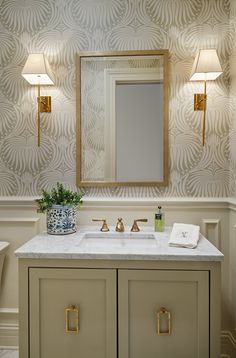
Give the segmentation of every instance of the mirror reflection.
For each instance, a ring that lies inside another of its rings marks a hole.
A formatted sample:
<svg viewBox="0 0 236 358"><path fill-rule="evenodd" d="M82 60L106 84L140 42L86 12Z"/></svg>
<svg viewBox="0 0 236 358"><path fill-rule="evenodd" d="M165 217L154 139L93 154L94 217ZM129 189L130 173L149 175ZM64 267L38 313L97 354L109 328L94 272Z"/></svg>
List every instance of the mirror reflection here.
<svg viewBox="0 0 236 358"><path fill-rule="evenodd" d="M77 137L77 184L81 186L112 185L168 185L168 128L167 69L168 50L151 51L104 53L86 53L78 55L77 62L78 77L77 82L77 112L78 116Z"/></svg>

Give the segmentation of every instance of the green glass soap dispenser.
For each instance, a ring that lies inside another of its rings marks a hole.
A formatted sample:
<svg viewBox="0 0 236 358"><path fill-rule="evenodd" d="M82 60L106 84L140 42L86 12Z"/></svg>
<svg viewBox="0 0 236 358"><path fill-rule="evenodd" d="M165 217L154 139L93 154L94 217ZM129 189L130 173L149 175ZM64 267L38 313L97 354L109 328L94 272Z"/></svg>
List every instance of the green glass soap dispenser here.
<svg viewBox="0 0 236 358"><path fill-rule="evenodd" d="M160 206L158 206L158 211L155 215L155 231L158 232L163 232L165 229L165 222L164 213L162 211L162 207Z"/></svg>

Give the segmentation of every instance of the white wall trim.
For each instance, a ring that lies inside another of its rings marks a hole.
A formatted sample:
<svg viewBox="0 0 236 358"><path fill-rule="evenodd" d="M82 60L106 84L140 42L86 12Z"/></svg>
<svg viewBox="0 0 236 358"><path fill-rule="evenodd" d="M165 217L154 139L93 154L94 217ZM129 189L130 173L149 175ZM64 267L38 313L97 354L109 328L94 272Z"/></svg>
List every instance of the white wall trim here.
<svg viewBox="0 0 236 358"><path fill-rule="evenodd" d="M236 198L230 198L226 199L228 200L228 206L230 210L236 211Z"/></svg>
<svg viewBox="0 0 236 358"><path fill-rule="evenodd" d="M2 324L2 322L5 322L6 324L11 323L18 323L19 308L0 308L0 324Z"/></svg>
<svg viewBox="0 0 236 358"><path fill-rule="evenodd" d="M1 319L1 315L4 314L11 314L18 315L19 311L18 308L0 308L0 317Z"/></svg>
<svg viewBox="0 0 236 358"><path fill-rule="evenodd" d="M201 232L203 235L204 236L210 241L220 250L221 245L220 228L220 219L202 219ZM209 226L214 226L214 239L211 239L209 236L208 232Z"/></svg>
<svg viewBox="0 0 236 358"><path fill-rule="evenodd" d="M153 198L145 197L135 198L101 197L90 197L84 196L83 200L85 205L94 205L99 203L113 205L119 204L128 205L157 205L157 203L161 203L183 205L191 204L192 205L197 206L205 204L222 205L226 207L230 205L236 210L236 198L224 197L157 197ZM35 198L36 200L40 196L31 196L27 197L21 196L0 196L0 206L9 206L13 207L24 206L30 206L36 208Z"/></svg>
<svg viewBox="0 0 236 358"><path fill-rule="evenodd" d="M133 198L129 199L129 198L124 199L118 198L84 198L82 209L86 209L108 208L117 208L121 207L134 208L132 207L146 209L154 208L156 209L158 205L161 205L167 209L169 208L174 209L184 208L197 210L195 209L199 208L210 209L214 208L223 209L228 209L228 203L226 199L204 198L176 198L172 197L170 198L157 198L153 199L147 198Z"/></svg>
<svg viewBox="0 0 236 358"><path fill-rule="evenodd" d="M18 317L18 309L14 308L0 308L0 349L17 349L18 347L19 328Z"/></svg>
<svg viewBox="0 0 236 358"><path fill-rule="evenodd" d="M18 222L31 223L35 224L35 223L39 222L40 218L38 217L0 217L0 223L3 222Z"/></svg>
<svg viewBox="0 0 236 358"><path fill-rule="evenodd" d="M34 208L36 209L37 207L35 201L36 198L39 198L37 197L22 197L10 196L8 197L0 197L0 208L10 208L19 209L22 207L31 209Z"/></svg>

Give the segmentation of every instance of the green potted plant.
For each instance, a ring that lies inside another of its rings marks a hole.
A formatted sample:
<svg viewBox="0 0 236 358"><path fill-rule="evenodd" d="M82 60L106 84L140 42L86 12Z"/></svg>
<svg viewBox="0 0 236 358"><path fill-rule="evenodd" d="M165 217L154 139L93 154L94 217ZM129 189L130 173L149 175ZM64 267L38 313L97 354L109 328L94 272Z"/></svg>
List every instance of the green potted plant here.
<svg viewBox="0 0 236 358"><path fill-rule="evenodd" d="M83 193L79 192L74 192L67 189L62 185L64 184L57 183L56 187L54 187L49 193L45 190L42 191L42 197L35 200L37 204L38 208L38 212L45 213L47 214L47 232L50 234L59 235L63 235L73 233L76 231L76 215L77 209L81 206L82 202Z"/></svg>

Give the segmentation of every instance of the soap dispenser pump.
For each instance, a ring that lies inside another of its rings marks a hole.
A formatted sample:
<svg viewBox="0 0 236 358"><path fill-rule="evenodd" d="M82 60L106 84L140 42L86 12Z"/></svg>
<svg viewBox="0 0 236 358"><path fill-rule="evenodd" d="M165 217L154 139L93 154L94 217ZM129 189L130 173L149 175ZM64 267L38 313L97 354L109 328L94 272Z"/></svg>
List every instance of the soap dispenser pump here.
<svg viewBox="0 0 236 358"><path fill-rule="evenodd" d="M162 211L162 207L160 206L158 206L158 211L155 215L155 231L158 232L163 232L165 228L165 222L164 213Z"/></svg>

